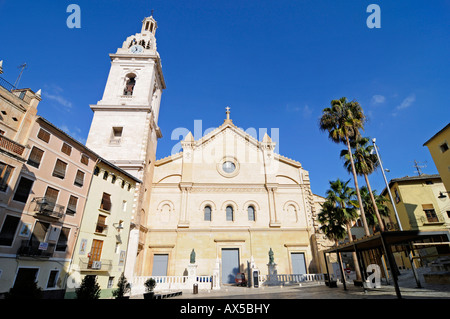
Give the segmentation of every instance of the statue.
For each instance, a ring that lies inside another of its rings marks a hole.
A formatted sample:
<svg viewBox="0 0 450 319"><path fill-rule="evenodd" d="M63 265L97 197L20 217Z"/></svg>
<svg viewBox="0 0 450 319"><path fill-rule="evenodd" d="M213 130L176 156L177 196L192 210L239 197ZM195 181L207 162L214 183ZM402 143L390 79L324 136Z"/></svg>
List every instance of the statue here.
<svg viewBox="0 0 450 319"><path fill-rule="evenodd" d="M270 248L269 253L269 264L274 264L274 254L272 248Z"/></svg>
<svg viewBox="0 0 450 319"><path fill-rule="evenodd" d="M191 264L195 264L195 260L196 254L193 248L190 255L190 262Z"/></svg>

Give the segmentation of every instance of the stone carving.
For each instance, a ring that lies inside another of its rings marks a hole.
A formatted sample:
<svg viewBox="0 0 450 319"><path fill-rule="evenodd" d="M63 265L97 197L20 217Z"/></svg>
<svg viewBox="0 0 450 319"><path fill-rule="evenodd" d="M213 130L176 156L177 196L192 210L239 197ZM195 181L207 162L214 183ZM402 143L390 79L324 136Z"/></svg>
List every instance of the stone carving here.
<svg viewBox="0 0 450 319"><path fill-rule="evenodd" d="M190 262L191 264L195 264L196 253L195 252L193 248L190 255Z"/></svg>

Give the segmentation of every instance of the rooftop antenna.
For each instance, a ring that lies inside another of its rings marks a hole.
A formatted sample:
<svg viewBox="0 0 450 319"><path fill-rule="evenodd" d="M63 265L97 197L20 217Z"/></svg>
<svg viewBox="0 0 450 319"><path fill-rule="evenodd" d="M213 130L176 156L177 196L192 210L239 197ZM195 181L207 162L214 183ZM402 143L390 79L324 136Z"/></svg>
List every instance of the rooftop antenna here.
<svg viewBox="0 0 450 319"><path fill-rule="evenodd" d="M421 176L423 174L421 168L424 168L428 166L426 165L418 165L421 164L425 164L426 162L427 161L421 162L414 160L414 164L413 166L416 170L419 176Z"/></svg>
<svg viewBox="0 0 450 319"><path fill-rule="evenodd" d="M25 69L27 68L27 64L25 63L21 64L23 65L18 66L19 70L20 68L21 70L18 77L15 82L14 85L15 88L17 88L19 82L21 77L24 70Z"/></svg>

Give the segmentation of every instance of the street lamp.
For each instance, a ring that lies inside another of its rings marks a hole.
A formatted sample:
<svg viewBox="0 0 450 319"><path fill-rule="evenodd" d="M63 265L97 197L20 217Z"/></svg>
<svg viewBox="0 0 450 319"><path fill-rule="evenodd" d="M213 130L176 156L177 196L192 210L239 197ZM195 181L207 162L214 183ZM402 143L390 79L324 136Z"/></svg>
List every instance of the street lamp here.
<svg viewBox="0 0 450 319"><path fill-rule="evenodd" d="M384 180L385 180L386 188L390 198L395 214L397 222L399 226L400 231L402 231L402 228L398 214L390 189L389 184L387 180L385 175L385 171L382 165L382 162L380 157L378 151L376 144L376 138L373 138L372 140L374 147L383 176Z"/></svg>

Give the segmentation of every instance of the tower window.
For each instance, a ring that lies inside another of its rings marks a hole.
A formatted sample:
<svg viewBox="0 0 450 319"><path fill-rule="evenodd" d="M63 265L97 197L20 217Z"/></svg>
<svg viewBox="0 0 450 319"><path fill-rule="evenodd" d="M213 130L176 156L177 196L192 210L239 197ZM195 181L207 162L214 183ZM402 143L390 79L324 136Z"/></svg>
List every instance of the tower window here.
<svg viewBox="0 0 450 319"><path fill-rule="evenodd" d="M136 83L135 79L135 75L133 74L131 74L127 76L127 80L123 95L129 96L133 95L134 88Z"/></svg>

